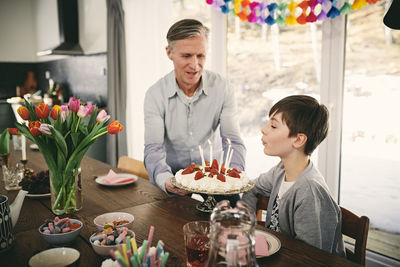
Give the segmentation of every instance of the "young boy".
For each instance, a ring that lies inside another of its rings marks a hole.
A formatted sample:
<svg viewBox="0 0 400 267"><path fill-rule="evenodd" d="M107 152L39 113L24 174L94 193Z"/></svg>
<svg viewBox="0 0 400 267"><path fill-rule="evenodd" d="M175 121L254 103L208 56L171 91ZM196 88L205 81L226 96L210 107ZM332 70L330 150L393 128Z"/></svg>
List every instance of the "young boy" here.
<svg viewBox="0 0 400 267"><path fill-rule="evenodd" d="M256 206L258 194L270 197L267 212L266 227L283 233L334 254L345 256L345 252L341 229L341 215L340 208L331 196L323 177L314 164L310 161L309 157L314 150L326 137L328 130L328 110L324 105L320 105L314 98L303 95L294 95L282 99L273 106L269 114L270 120L262 129L262 140L265 155L280 157L281 162L266 173L261 174L258 178L254 180L255 188L243 194L243 199L254 211Z"/></svg>

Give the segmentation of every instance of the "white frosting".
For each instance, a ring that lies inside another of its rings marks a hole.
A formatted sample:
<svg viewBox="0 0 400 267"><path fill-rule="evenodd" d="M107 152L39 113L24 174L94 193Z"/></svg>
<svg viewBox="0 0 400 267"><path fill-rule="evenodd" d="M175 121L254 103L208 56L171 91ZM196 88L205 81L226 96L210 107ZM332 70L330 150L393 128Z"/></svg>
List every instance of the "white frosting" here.
<svg viewBox="0 0 400 267"><path fill-rule="evenodd" d="M225 183L217 179L217 174L212 177L208 177L209 172L204 172L205 176L198 180L194 180L197 170L189 174L181 174L185 170L181 169L175 175L176 181L185 187L194 191L198 191L199 190L203 192L207 191L212 192L220 192L222 193L227 191L236 190L240 190L248 184L249 180L243 171L240 174L240 178L235 178L225 175Z"/></svg>

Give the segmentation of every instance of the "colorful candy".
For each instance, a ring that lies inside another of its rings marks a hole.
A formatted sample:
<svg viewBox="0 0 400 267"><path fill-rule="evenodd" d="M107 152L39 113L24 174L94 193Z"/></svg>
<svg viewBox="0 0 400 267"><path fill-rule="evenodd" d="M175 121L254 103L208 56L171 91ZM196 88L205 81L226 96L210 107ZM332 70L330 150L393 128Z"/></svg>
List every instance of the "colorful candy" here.
<svg viewBox="0 0 400 267"><path fill-rule="evenodd" d="M118 262L120 266L125 267L165 267L169 254L168 252L164 252L164 244L160 239L158 242L156 247L151 247L151 243L153 238L154 232L154 228L155 227L151 226L149 231L148 240L144 240L141 247L137 248L136 241L134 237L126 236L126 244L123 244L119 250L111 250L110 253L114 259L114 260ZM94 241L98 243L98 240Z"/></svg>
<svg viewBox="0 0 400 267"><path fill-rule="evenodd" d="M77 229L81 227L80 223L75 223L75 224L71 222L70 218L66 217L67 218L60 219L59 217L55 217L54 220L46 220L44 225L41 227L40 231L46 234L55 234L66 233Z"/></svg>
<svg viewBox="0 0 400 267"><path fill-rule="evenodd" d="M90 241L97 245L102 246L109 246L119 244L126 244L129 236L129 239L133 238L128 231L128 227L123 227L115 229L110 227L111 228L107 228L91 237Z"/></svg>

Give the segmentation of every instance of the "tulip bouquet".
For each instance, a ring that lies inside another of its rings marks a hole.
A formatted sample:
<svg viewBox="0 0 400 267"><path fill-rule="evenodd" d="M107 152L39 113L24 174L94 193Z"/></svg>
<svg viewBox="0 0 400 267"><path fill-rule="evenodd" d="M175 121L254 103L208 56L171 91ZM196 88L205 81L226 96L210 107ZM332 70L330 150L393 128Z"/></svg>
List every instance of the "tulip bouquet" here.
<svg viewBox="0 0 400 267"><path fill-rule="evenodd" d="M97 107L91 104L81 105L80 100L71 96L68 105L54 105L51 110L47 104L41 103L34 106L25 99L25 106L20 106L17 111L21 118L29 123L16 124L19 131L38 146L40 151L43 155L50 171L52 196L52 211L58 215L65 213L71 213L80 209L82 204L81 186L80 177L80 164L85 154L91 145L101 136L108 133L112 134L116 134L122 131L123 127L118 121L114 121L106 125L110 117L104 110L98 111Z"/></svg>

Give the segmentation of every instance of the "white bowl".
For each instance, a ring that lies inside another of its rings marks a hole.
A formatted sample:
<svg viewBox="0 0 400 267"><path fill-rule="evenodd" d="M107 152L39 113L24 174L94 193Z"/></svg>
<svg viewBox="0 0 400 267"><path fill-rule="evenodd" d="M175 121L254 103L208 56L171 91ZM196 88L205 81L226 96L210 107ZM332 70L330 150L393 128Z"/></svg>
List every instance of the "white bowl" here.
<svg viewBox="0 0 400 267"><path fill-rule="evenodd" d="M52 234L48 234L44 233L40 230L44 224L39 227L39 231L44 240L50 244L54 246L59 247L70 244L71 243L77 238L82 228L83 224L82 222L76 219L70 219L71 223L75 224L79 223L80 227L79 228L69 232L64 233Z"/></svg>
<svg viewBox="0 0 400 267"><path fill-rule="evenodd" d="M110 254L110 250L116 250L121 248L122 251L122 244L110 245L107 246L107 245L102 246L94 244L90 239L98 233L98 231L90 236L89 241L91 243L92 247L97 254L101 256L106 257L111 256ZM128 231L128 232L132 239L133 238L135 237L135 233L133 231L129 230Z"/></svg>
<svg viewBox="0 0 400 267"><path fill-rule="evenodd" d="M54 267L61 266L78 266L80 254L78 250L71 248L63 247L58 248L54 248L43 251L31 257L29 261L29 266L34 267L46 267L50 266Z"/></svg>
<svg viewBox="0 0 400 267"><path fill-rule="evenodd" d="M128 213L122 212L109 212L111 213L106 213L98 216L94 219L94 223L99 231L101 231L104 229L104 225L108 223L110 223L114 221L118 221L127 220L128 222L129 223L122 224L114 227L117 228L125 227L129 228L132 224L134 219L134 216Z"/></svg>

